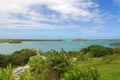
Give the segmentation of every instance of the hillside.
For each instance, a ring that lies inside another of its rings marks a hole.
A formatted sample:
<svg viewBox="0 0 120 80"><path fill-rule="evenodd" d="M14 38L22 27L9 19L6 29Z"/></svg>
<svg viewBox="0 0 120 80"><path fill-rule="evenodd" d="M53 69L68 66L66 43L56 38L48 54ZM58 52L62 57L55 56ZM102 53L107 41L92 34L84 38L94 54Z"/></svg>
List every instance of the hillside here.
<svg viewBox="0 0 120 80"><path fill-rule="evenodd" d="M51 50L47 52L41 52L34 50L26 49L20 50L22 51L17 51L10 55L0 55L0 60L2 60L0 63L1 67L2 66L0 70L0 79L3 80L120 80L120 75L119 77L120 71L120 67L119 69L120 63L120 48L110 48L98 45L92 45L85 48L84 48L79 51L64 51L63 49L60 51ZM22 73L18 76L20 77L15 77L13 73L14 69L18 67L25 66L25 65L29 65L31 67L23 72L25 73ZM10 63L12 63L9 67L8 64ZM7 64L5 65L3 67L3 64ZM14 57L17 56L18 58ZM9 78L9 79L6 78L10 77ZM31 54L30 56L28 55ZM7 61L5 60L8 59ZM26 57L27 55L27 59ZM12 62L11 61L12 59ZM3 61L5 62L2 62ZM22 64L19 64L20 63Z"/></svg>

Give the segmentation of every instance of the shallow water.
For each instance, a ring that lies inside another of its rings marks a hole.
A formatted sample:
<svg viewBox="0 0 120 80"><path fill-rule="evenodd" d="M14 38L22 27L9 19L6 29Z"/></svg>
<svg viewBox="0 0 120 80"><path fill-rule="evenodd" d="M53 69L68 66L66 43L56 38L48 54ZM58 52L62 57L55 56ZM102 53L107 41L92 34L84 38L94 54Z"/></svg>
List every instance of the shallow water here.
<svg viewBox="0 0 120 80"><path fill-rule="evenodd" d="M80 50L82 48L86 47L90 45L96 44L101 45L108 47L114 47L109 45L110 44L116 42L114 41L82 41L84 42L77 41L73 41L69 40L67 41L35 41L25 42L18 44L14 44L4 43L0 43L0 54L10 54L17 50L20 50L24 48L28 48L40 50L45 51L43 52L53 49L58 50L62 50L60 49L62 48L67 51L72 50Z"/></svg>

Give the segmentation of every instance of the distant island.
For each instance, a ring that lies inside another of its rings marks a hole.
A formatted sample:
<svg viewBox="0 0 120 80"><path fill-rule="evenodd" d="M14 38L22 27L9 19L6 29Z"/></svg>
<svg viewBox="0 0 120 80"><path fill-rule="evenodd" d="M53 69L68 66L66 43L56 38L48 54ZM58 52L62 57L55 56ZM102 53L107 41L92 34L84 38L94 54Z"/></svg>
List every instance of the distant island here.
<svg viewBox="0 0 120 80"><path fill-rule="evenodd" d="M120 42L118 42L110 44L112 46L120 46Z"/></svg>
<svg viewBox="0 0 120 80"><path fill-rule="evenodd" d="M24 41L64 41L60 39L0 39L0 43L9 43L13 44L22 43Z"/></svg>
<svg viewBox="0 0 120 80"><path fill-rule="evenodd" d="M72 41L89 41L86 39L75 39Z"/></svg>
<svg viewBox="0 0 120 80"><path fill-rule="evenodd" d="M22 40L14 39L0 39L0 43L22 43Z"/></svg>
<svg viewBox="0 0 120 80"><path fill-rule="evenodd" d="M61 39L21 39L19 40L26 41L64 41Z"/></svg>

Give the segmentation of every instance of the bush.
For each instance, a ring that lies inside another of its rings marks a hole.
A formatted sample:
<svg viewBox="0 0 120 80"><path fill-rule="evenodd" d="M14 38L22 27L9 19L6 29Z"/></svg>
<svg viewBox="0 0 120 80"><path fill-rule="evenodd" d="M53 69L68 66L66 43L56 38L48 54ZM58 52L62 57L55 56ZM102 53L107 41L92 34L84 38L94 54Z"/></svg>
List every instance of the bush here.
<svg viewBox="0 0 120 80"><path fill-rule="evenodd" d="M120 54L120 46L119 48L115 48L113 49L113 53L115 53Z"/></svg>
<svg viewBox="0 0 120 80"><path fill-rule="evenodd" d="M62 80L100 80L100 77L97 69L95 68L89 68L84 71L79 68L75 68L71 70L69 70L69 71L65 73L64 78L63 76Z"/></svg>
<svg viewBox="0 0 120 80"><path fill-rule="evenodd" d="M15 80L14 76L13 75L13 70L10 64L6 69L0 69L0 80Z"/></svg>
<svg viewBox="0 0 120 80"><path fill-rule="evenodd" d="M111 54L113 53L112 48L108 48L103 46L97 45L93 45L89 46L86 48L81 49L81 52L85 54L89 53L90 56L95 57L100 57Z"/></svg>
<svg viewBox="0 0 120 80"><path fill-rule="evenodd" d="M8 66L10 64L13 66L18 66L22 65L22 66L26 64L28 63L26 62L28 62L30 57L35 55L36 53L36 51L31 49L22 49L24 50L14 52L13 54L9 55L0 55L0 67L4 67L3 68Z"/></svg>
<svg viewBox="0 0 120 80"><path fill-rule="evenodd" d="M64 73L73 68L75 64L77 59L75 57L71 57L67 55L65 51L61 50L63 51L58 51L52 50L48 52L47 52L45 57L47 58L43 59L41 58L43 57L37 56L39 57L35 57L30 60L28 64L32 67L31 71L33 76L34 75L36 75L34 74L39 75L35 77L38 78L41 76L42 79L40 80L60 80L64 75Z"/></svg>

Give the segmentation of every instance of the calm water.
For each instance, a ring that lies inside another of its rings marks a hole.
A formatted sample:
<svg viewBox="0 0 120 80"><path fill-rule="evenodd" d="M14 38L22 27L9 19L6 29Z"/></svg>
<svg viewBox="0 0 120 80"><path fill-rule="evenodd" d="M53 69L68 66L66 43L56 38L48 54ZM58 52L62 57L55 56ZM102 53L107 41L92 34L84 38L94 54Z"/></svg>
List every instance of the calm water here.
<svg viewBox="0 0 120 80"><path fill-rule="evenodd" d="M43 41L39 42L41 41L35 41L37 42L33 41L32 41L30 42L24 42L20 44L14 44L4 43L0 43L0 54L10 54L15 51L18 50L20 50L24 48L28 48L35 49L39 50L46 51L53 49L57 50L61 50L62 47L63 49L68 51L69 50L80 50L80 49L88 46L93 44L97 44L102 45L108 47L113 47L113 46L108 45L112 43L116 41L88 41L84 42L74 41L59 41L61 42L57 41L50 41L52 42L48 41L49 42L45 41Z"/></svg>

